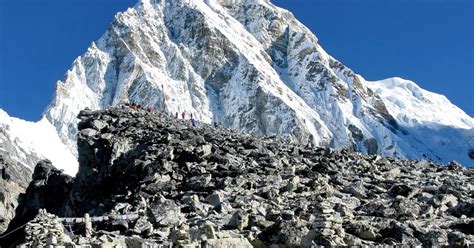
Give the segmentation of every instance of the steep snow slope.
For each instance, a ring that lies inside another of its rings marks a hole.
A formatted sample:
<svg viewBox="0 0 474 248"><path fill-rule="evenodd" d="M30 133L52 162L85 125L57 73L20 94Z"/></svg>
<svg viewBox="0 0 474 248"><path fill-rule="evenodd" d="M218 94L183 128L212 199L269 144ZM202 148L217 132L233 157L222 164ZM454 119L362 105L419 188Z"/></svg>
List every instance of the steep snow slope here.
<svg viewBox="0 0 474 248"><path fill-rule="evenodd" d="M389 111L396 119L398 123L407 127L421 125L430 127L431 124L462 128L463 129L472 129L474 126L474 120L459 108L451 103L445 96L430 92L423 89L411 81L400 78L391 78L373 82L366 81L367 86L371 88L374 92L382 98Z"/></svg>
<svg viewBox="0 0 474 248"><path fill-rule="evenodd" d="M413 82L399 78L391 78L389 79L373 82L366 81L366 84L373 89L376 95L380 95L386 105L388 110L394 117L401 128L406 133L405 137L410 140L411 147L407 147L406 150L412 149L416 151L416 147L423 146L441 161L456 160L466 165L474 166L473 160L468 157L469 150L474 148L474 120L461 110L450 102L445 96L430 92L422 89ZM418 158L416 152L407 157Z"/></svg>
<svg viewBox="0 0 474 248"><path fill-rule="evenodd" d="M325 52L314 35L289 12L275 6L266 0L142 0L136 6L118 14L105 34L90 46L85 54L76 59L63 80L59 82L52 102L45 112L45 116L56 128L63 142L74 152L77 119L76 115L82 108L99 109L126 102L133 102L171 113L186 111L202 122L218 122L229 127L251 132L279 135L295 141L339 148L351 148L365 153L421 159L426 158L442 163L454 159L466 164L473 164L466 152L472 139L473 119L450 103L433 94L424 94L429 101L423 101L415 96L422 90L413 83L407 84L401 79L392 79L379 82L368 82ZM442 109L449 110L449 116L439 117L438 104L446 104ZM402 89L405 84L406 94L389 94L391 88ZM419 121L418 125L410 125L407 118ZM415 113L422 108L426 113Z"/></svg>
<svg viewBox="0 0 474 248"><path fill-rule="evenodd" d="M39 122L34 123L11 117L4 111L0 108L0 153L8 153L10 159L16 159L14 162L21 164L31 169L41 159L48 158L58 168L63 170L68 174L73 176L76 174L78 167L77 159L66 147L60 140L55 128L46 118L42 118Z"/></svg>

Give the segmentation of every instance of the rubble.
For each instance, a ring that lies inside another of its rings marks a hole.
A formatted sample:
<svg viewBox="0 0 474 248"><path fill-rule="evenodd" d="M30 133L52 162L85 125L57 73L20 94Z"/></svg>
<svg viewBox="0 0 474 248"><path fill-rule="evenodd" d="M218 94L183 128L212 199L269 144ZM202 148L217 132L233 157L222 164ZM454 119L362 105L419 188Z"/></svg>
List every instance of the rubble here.
<svg viewBox="0 0 474 248"><path fill-rule="evenodd" d="M159 113L152 113L123 106L102 111L84 111L79 114L81 131L78 136L80 168L76 178L68 179L53 170L36 170L26 194L44 200L43 204L21 203L22 212L33 213L41 207L60 217L75 217L89 214L92 220L98 216L111 216L105 221L93 222L89 238L81 228L74 230L74 235L63 231L51 215L42 212L27 226L24 245L55 243L59 245L75 244L80 245L169 246L196 247L267 247L273 245L288 247L379 245L468 246L474 244L472 207L474 203L473 170L455 165L446 167L430 163L362 155L345 150L340 151L288 143L277 138L241 133L204 124L192 128L189 122L176 120ZM54 196L41 194L50 184L64 190ZM32 237L39 229L44 235L33 241ZM119 215L135 215L134 219L118 219ZM57 205L51 201L53 196Z"/></svg>
<svg viewBox="0 0 474 248"><path fill-rule="evenodd" d="M21 246L28 247L35 247L47 245L50 246L61 245L66 246L70 245L74 245L71 238L66 232L65 228L57 216L48 213L43 209L41 209L36 217L26 225L25 231L26 233L26 242Z"/></svg>

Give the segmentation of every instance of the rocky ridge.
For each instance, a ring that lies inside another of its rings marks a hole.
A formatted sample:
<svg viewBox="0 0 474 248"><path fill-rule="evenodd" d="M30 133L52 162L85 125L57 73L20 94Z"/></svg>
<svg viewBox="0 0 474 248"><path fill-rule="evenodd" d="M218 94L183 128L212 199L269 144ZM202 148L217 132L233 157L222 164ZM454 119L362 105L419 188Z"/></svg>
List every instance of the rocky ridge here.
<svg viewBox="0 0 474 248"><path fill-rule="evenodd" d="M473 170L454 163L444 167L425 161L410 161L316 147L293 144L279 138L247 134L202 123L193 128L188 121L177 120L161 113L152 113L123 106L100 111L84 110L79 114L78 141L80 167L76 179L63 175L48 162L40 162L9 229L33 219L40 209L44 209L26 229L26 239L20 235L3 242L21 241L26 245L54 243L58 245L111 245L198 245L217 247L224 245L265 247L274 244L294 247L391 244L468 247L474 243L474 201ZM62 217L80 217L87 213L92 216L109 216L110 220L94 224L90 237L85 237L83 227L63 228L54 215ZM138 219L127 221L112 216L136 214ZM32 239L34 232L47 233L43 238Z"/></svg>

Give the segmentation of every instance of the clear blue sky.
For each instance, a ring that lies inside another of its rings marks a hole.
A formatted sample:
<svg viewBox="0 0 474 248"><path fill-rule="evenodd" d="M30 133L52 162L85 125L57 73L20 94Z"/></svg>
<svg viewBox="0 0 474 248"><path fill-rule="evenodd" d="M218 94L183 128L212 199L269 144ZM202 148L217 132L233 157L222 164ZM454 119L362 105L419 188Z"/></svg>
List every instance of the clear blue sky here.
<svg viewBox="0 0 474 248"><path fill-rule="evenodd" d="M272 0L278 5L292 11L298 19L311 29L318 37L323 47L333 56L369 80L374 80L397 76L413 80L425 89L446 95L453 102L474 117L474 1L470 0L314 0ZM37 120L51 99L56 81L62 79L73 60L84 52L93 40L97 40L106 30L115 13L135 4L134 0L0 0L0 108L4 109L11 115L30 120Z"/></svg>

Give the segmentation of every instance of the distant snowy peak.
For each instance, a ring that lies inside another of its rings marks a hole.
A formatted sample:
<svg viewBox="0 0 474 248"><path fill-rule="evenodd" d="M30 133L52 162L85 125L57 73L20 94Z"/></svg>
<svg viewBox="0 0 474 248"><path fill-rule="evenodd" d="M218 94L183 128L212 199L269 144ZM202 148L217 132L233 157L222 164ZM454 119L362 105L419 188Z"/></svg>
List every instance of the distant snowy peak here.
<svg viewBox="0 0 474 248"><path fill-rule="evenodd" d="M17 163L32 169L40 159L48 159L52 161L54 165L63 170L68 174L74 176L77 171L78 165L76 157L72 154L60 140L55 128L45 117L37 122L29 122L9 116L6 112L0 109L0 154L5 155Z"/></svg>
<svg viewBox="0 0 474 248"><path fill-rule="evenodd" d="M98 109L126 102L133 102L173 114L184 111L203 122L215 122L244 131L278 135L294 141L338 148L349 148L365 153L449 162L453 158L465 164L474 164L467 154L471 146L474 128L472 119L442 96L422 90L414 83L398 78L369 82L326 53L318 43L317 37L290 13L265 0L142 0L132 8L117 14L111 25L102 37L91 45L85 54L76 59L63 80L59 82L52 102L45 112L45 116L56 128L62 141L74 152L78 111L85 108Z"/></svg>
<svg viewBox="0 0 474 248"><path fill-rule="evenodd" d="M372 82L367 81L367 85L378 95L383 99L390 113L396 118L398 122L406 126L415 126L419 125L428 126L432 124L448 126L465 129L472 129L474 126L474 120L462 110L450 102L445 96L430 92L423 89L411 81L400 78L390 78L384 80Z"/></svg>

